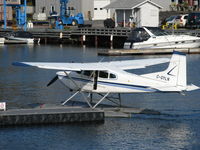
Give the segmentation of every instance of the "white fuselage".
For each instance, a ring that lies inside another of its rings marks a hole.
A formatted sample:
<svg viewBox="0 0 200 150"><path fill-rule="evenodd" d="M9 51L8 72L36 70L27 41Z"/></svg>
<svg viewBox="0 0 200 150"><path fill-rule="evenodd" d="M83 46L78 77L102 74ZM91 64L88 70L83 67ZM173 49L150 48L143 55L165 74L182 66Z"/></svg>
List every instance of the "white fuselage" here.
<svg viewBox="0 0 200 150"><path fill-rule="evenodd" d="M110 78L104 79L99 77L97 83L97 89L94 89L94 78L90 78L90 77L75 73L76 72L66 72L70 75L68 76L63 72L59 72L57 73L58 77L62 83L70 89L75 91L80 89L85 92L102 93L131 93L150 92L158 92L158 90L150 87L156 87L158 88L163 86L167 84L166 83L165 80L161 81L162 82L155 80L149 79L145 77L133 74L123 71L117 73L117 75L115 79L108 79Z"/></svg>

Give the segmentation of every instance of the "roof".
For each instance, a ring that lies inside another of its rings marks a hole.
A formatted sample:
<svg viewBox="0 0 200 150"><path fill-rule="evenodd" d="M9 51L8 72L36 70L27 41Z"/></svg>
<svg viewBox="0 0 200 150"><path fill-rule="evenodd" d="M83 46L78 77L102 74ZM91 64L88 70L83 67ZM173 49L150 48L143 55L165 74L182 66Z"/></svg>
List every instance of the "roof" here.
<svg viewBox="0 0 200 150"><path fill-rule="evenodd" d="M138 7L142 5L147 2L148 2L155 6L160 8L160 9L163 7L155 3L150 0L118 0L116 1L115 1L104 7L104 9L133 9Z"/></svg>

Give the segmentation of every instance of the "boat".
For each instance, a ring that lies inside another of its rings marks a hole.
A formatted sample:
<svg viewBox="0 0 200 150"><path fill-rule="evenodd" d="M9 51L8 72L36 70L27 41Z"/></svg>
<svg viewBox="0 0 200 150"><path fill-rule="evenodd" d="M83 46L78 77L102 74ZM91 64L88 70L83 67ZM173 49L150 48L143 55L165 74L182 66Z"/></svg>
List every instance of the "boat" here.
<svg viewBox="0 0 200 150"><path fill-rule="evenodd" d="M18 32L13 32L8 34L5 38L6 39L5 43L11 44L13 42L15 44L19 43L20 44L34 44L34 40L33 36L30 32L22 31L16 31Z"/></svg>
<svg viewBox="0 0 200 150"><path fill-rule="evenodd" d="M4 37L0 37L0 44L4 44L5 40L5 38Z"/></svg>
<svg viewBox="0 0 200 150"><path fill-rule="evenodd" d="M193 36L187 35L176 35L172 34L172 35L169 34L163 30L157 27L139 27L141 28L136 28L132 30L127 40L124 44L124 49L158 49L173 48L177 49L180 48L196 48L200 47L200 37Z"/></svg>

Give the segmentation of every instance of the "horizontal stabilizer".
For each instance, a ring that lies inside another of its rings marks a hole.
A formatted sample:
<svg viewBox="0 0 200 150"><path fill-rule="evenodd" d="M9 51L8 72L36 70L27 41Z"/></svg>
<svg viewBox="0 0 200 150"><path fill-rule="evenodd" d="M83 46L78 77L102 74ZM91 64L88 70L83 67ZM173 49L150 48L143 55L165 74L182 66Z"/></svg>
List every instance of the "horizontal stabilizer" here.
<svg viewBox="0 0 200 150"><path fill-rule="evenodd" d="M188 85L186 91L191 91L200 89L200 87L199 87L195 85L191 84L192 85Z"/></svg>

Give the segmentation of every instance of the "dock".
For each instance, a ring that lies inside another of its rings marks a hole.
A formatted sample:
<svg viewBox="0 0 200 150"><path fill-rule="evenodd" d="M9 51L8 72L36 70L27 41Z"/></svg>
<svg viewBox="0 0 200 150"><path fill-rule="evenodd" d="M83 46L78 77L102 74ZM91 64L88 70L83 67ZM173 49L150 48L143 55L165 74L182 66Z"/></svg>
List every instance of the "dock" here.
<svg viewBox="0 0 200 150"><path fill-rule="evenodd" d="M170 49L116 49L100 50L98 53L98 55L107 56L117 56L134 55L157 55L172 54L174 50L182 52L188 54L200 54L200 48L190 48L178 49L174 49L168 48Z"/></svg>
<svg viewBox="0 0 200 150"><path fill-rule="evenodd" d="M31 33L36 40L37 41L39 40L41 44L46 44L50 43L59 44L72 43L72 44L76 43L82 45L88 45L98 47L120 48L122 48L126 40L131 32L131 28L118 27L114 28L94 27L70 27L63 30L54 29L46 28L38 28L28 29L27 31ZM179 29L174 31L170 30L165 31L169 33L173 32L175 34L186 34L196 36L200 36L200 30L193 30ZM1 36L4 36L14 31L19 31L21 30L5 29L7 30L1 29L0 28L0 32Z"/></svg>
<svg viewBox="0 0 200 150"><path fill-rule="evenodd" d="M25 109L9 109L5 111L0 111L0 127L9 126L33 125L42 125L57 124L86 123L104 123L106 117L107 118L130 118L136 114L155 115L160 115L162 114L158 111L150 109L140 108L135 108L123 106L121 107L109 106L105 105L105 108L103 104L100 108L92 109L87 107L79 106L67 106L53 105L49 106L46 104L33 108Z"/></svg>
<svg viewBox="0 0 200 150"><path fill-rule="evenodd" d="M120 28L122 27L114 28L94 27L81 27L83 28L75 27L71 27L68 29L62 30L45 28L39 29L37 28L26 30L31 33L35 39L40 39L40 43L48 44L49 43L55 43L59 44L70 43L78 43L82 45L84 45L101 46L114 47L112 46L118 47L122 47L128 35L131 31L130 28ZM9 29L5 29L7 30L0 29L0 33L2 36L14 31L15 30Z"/></svg>
<svg viewBox="0 0 200 150"><path fill-rule="evenodd" d="M0 111L0 126L22 125L27 125L52 124L56 124L75 123L83 123L88 122L93 123L91 122L103 123L104 121L104 111L95 109L88 108L72 107L61 106L57 106L55 107L43 108L23 109L9 109L5 111Z"/></svg>

